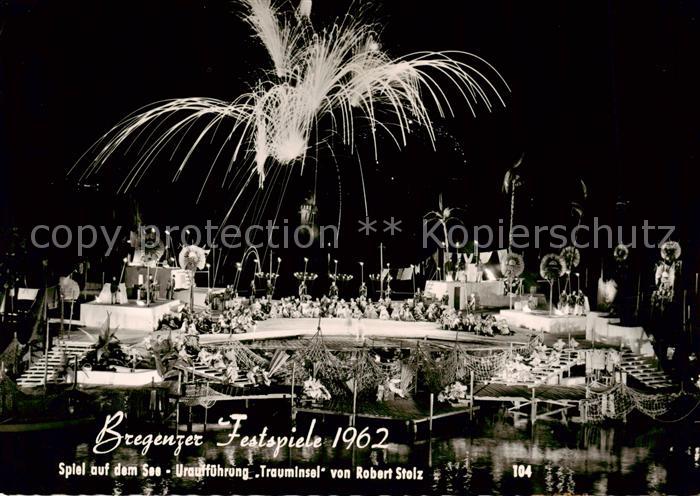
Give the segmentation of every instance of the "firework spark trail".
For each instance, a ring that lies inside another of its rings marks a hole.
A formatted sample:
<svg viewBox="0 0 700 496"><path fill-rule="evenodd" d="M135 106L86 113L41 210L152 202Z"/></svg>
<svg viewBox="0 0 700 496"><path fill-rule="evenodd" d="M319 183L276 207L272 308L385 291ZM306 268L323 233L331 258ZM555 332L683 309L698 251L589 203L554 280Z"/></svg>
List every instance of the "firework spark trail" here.
<svg viewBox="0 0 700 496"><path fill-rule="evenodd" d="M424 128L434 148L436 139L429 107L434 107L441 118L455 115L455 108L440 83L446 80L459 93L473 116L479 103L491 112L495 102L505 105L497 88L487 76L475 67L458 59L470 59L487 68L507 91L508 86L498 72L480 57L464 52L420 52L392 59L376 41L375 26L349 13L327 30L315 31L307 15L289 16L269 0L240 0L245 8L243 16L267 51L273 66L247 93L230 102L209 98L184 98L159 102L138 110L116 125L91 147L77 163L94 154L79 179L95 174L118 152L128 152L136 142L142 141L139 157L118 188L124 192L138 183L160 155L169 149L171 161L181 149L183 153L172 180L178 179L195 152L208 139L211 144L225 126L229 126L205 177L200 197L219 159L230 153L222 185L233 175L231 186L239 182L246 188L256 174L261 189L270 167L305 163L309 148L320 146L327 139L319 136L319 127L329 122L323 133L339 136L343 144L354 150L355 127L360 118L369 124L376 160L379 154L377 132L386 133L399 148L405 145L413 127ZM242 195L239 190L234 205Z"/></svg>

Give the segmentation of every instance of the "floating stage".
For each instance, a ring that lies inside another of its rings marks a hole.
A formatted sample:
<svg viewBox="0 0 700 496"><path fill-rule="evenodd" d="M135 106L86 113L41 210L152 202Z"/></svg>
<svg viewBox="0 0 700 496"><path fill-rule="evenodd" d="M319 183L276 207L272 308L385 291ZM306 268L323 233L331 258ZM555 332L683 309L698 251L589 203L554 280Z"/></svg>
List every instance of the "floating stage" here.
<svg viewBox="0 0 700 496"><path fill-rule="evenodd" d="M552 315L547 311L535 311L527 312L516 310L503 309L499 313L499 318L506 320L509 326L555 334L568 335L576 336L585 334L587 327L587 318L585 315L581 316L571 315Z"/></svg>
<svg viewBox="0 0 700 496"><path fill-rule="evenodd" d="M94 302L84 303L80 305L81 322L87 327L102 327L109 315L111 328L147 331L156 331L160 318L179 305L180 301L151 302L150 306L140 305L134 300L129 300L128 304L105 304Z"/></svg>

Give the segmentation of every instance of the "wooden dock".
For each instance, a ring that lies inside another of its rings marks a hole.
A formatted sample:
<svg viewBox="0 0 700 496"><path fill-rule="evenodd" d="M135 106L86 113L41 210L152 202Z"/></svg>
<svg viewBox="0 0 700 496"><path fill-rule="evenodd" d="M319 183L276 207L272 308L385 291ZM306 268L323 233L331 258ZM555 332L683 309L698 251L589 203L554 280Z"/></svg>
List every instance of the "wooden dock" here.
<svg viewBox="0 0 700 496"><path fill-rule="evenodd" d="M473 402L497 402L513 404L507 409L518 421L529 415L521 409L530 406L529 419L533 424L538 420L551 420L558 414L565 422L570 409L577 409L580 417L569 416L573 420L585 420L585 409L584 404L588 395L588 390L585 386L535 385L515 384L511 385L505 384L488 383L476 385L474 389ZM537 412L540 405L549 406L549 409Z"/></svg>

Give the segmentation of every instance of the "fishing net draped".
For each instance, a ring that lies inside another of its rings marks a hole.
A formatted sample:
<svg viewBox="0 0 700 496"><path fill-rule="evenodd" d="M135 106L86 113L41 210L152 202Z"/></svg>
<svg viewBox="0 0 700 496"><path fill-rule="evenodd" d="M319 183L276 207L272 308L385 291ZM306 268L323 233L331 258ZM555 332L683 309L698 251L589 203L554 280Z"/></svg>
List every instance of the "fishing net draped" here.
<svg viewBox="0 0 700 496"><path fill-rule="evenodd" d="M587 416L589 420L594 422L606 419L622 419L635 410L655 419L659 419L670 411L675 401L683 395L681 393L659 394L647 394L632 389L623 384L617 384L611 388L603 391L591 391L590 396L585 402L587 409Z"/></svg>

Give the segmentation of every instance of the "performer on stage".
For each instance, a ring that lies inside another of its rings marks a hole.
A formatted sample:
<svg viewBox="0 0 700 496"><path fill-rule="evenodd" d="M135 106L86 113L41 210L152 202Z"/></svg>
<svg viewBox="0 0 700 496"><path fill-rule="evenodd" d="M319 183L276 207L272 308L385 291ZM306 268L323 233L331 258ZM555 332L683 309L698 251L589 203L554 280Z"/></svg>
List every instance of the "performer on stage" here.
<svg viewBox="0 0 700 496"><path fill-rule="evenodd" d="M118 303L118 299L117 294L118 296L119 285L115 277L112 277L111 284L110 282L111 304L113 305Z"/></svg>
<svg viewBox="0 0 700 496"><path fill-rule="evenodd" d="M473 312L475 311L477 306L476 297L475 293L471 293L468 300L467 308L468 312Z"/></svg>
<svg viewBox="0 0 700 496"><path fill-rule="evenodd" d="M254 276L252 280L251 278L250 287L250 292L251 290L250 297L251 301L255 298L256 290L255 282L255 278Z"/></svg>
<svg viewBox="0 0 700 496"><path fill-rule="evenodd" d="M175 276L172 273L171 276L168 281L168 285L166 289L166 298L169 300L173 300L174 298Z"/></svg>
<svg viewBox="0 0 700 496"><path fill-rule="evenodd" d="M363 282L362 282L359 289L359 294L360 298L367 298L368 290L366 284Z"/></svg>
<svg viewBox="0 0 700 496"><path fill-rule="evenodd" d="M387 286L385 291L386 299L391 299L391 295L393 291L391 287L392 276L390 275L386 275Z"/></svg>
<svg viewBox="0 0 700 496"><path fill-rule="evenodd" d="M150 289L149 287L150 295L150 300L155 302L158 298L157 297L159 293L159 285L158 281L154 276L150 276Z"/></svg>

